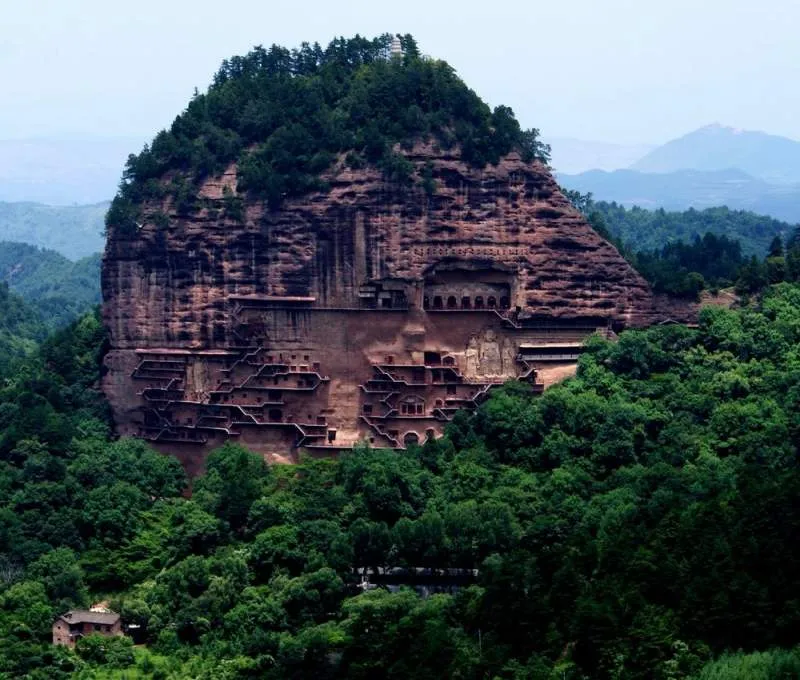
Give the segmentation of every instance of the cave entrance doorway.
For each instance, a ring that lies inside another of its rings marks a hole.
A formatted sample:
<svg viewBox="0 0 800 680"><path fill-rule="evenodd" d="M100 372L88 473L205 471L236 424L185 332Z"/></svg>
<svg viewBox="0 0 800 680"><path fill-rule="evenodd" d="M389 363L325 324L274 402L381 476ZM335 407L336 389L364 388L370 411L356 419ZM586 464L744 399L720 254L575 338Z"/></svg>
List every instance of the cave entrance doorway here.
<svg viewBox="0 0 800 680"><path fill-rule="evenodd" d="M403 440L405 448L407 448L419 445L420 440L419 436L416 432L410 431L405 434Z"/></svg>

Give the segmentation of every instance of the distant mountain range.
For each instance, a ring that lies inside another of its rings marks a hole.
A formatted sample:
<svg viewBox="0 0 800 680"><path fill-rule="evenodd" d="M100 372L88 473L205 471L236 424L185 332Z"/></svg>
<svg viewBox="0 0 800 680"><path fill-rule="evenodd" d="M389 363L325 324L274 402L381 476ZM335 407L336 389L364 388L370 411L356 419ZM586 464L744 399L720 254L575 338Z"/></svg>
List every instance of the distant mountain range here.
<svg viewBox="0 0 800 680"><path fill-rule="evenodd" d="M597 200L613 201L627 207L638 206L648 209L663 208L670 210L701 209L720 206L726 206L733 209L750 211L792 223L800 223L800 185L784 184L770 184L738 170L731 169L719 171L684 170L661 174L640 172L632 170L619 170L612 172L596 170L574 175L558 174L558 180L564 187L584 193L591 192Z"/></svg>
<svg viewBox="0 0 800 680"><path fill-rule="evenodd" d="M567 172L554 161L559 180L566 188L593 194L597 200L613 201L625 206L638 206L651 209L661 207L671 210L699 209L722 206L755 212L793 223L800 223L800 143L788 138L757 132L742 131L715 124L700 129L648 151L628 168L599 168L576 173ZM587 146L586 157L597 147ZM558 158L555 149L552 157Z"/></svg>
<svg viewBox="0 0 800 680"><path fill-rule="evenodd" d="M68 205L96 203L109 200L116 192L128 154L141 151L144 139L126 138L91 138L0 140L0 201L17 202L37 202L52 205Z"/></svg>
<svg viewBox="0 0 800 680"><path fill-rule="evenodd" d="M618 144L562 137L555 137L543 140L551 145L552 153L551 166L559 173L575 174L594 169L606 170L610 171L628 167L656 148L655 145L639 144Z"/></svg>
<svg viewBox="0 0 800 680"><path fill-rule="evenodd" d="M648 173L670 173L685 170L714 171L738 169L756 178L772 183L800 183L800 142L787 138L754 131L743 131L713 123L654 149L630 166L632 170Z"/></svg>
<svg viewBox="0 0 800 680"><path fill-rule="evenodd" d="M0 240L22 242L57 251L68 258L75 260L103 251L105 240L103 235L105 214L109 206L108 202L76 206L55 206L26 202L10 203L0 202Z"/></svg>
<svg viewBox="0 0 800 680"><path fill-rule="evenodd" d="M100 274L101 258L99 252L74 262L52 250L42 249L23 243L0 241L0 281L7 283L10 289L19 295L29 304L39 312L45 326L52 328L64 325L100 302Z"/></svg>

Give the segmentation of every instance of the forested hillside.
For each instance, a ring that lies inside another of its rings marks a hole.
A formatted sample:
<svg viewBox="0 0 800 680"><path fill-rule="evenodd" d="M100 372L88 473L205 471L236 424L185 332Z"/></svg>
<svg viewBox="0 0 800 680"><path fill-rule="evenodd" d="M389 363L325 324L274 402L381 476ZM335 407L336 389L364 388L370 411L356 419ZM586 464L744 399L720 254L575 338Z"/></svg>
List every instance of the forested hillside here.
<svg viewBox="0 0 800 680"><path fill-rule="evenodd" d="M458 145L463 160L479 168L516 149L528 160L549 158L549 147L540 141L538 129L522 130L511 109L501 105L491 110L456 74L450 64L421 56L412 35L400 37L403 53L390 56L391 34L370 38L336 39L325 48L305 43L293 50L275 45L225 60L205 93L196 95L168 130L162 130L139 155L129 157L120 190L107 214L107 226L133 234L143 201L172 196L179 214L191 214L202 207L197 191L200 181L237 161L237 190L276 207L286 198L326 188L322 174L343 154L348 165L357 168L370 163L380 168L386 177L401 184L410 183L413 165L394 148L398 143L409 148L417 141L434 141L446 149ZM241 210L233 196L229 196L231 215ZM435 189L428 177L426 191Z"/></svg>
<svg viewBox="0 0 800 680"><path fill-rule="evenodd" d="M191 500L181 495L186 480L175 460L154 454L141 442L111 440L103 403L94 391L104 339L99 319L91 314L44 343L39 353L4 373L0 398L0 678L163 678L505 678L746 679L798 677L800 657L791 650L800 621L800 573L797 444L800 439L800 287L784 284L768 290L757 307L737 311L706 309L696 330L675 326L623 333L616 344L593 339L580 363L578 376L536 397L521 383L499 389L475 415L459 414L445 438L403 453L361 448L336 460L305 459L298 467L271 466L234 444L212 453L206 475L195 482ZM148 645L134 651L128 642L84 639L74 653L47 644L55 613L107 597ZM478 570L457 592L421 597L412 589L360 591L355 567L458 567Z"/></svg>
<svg viewBox="0 0 800 680"><path fill-rule="evenodd" d="M8 370L15 360L33 351L46 334L46 327L36 310L24 302L21 298L10 291L6 283L0 281L0 375Z"/></svg>
<svg viewBox="0 0 800 680"><path fill-rule="evenodd" d="M662 208L669 211L681 211L689 209L702 210L723 206L733 209L747 211L794 223L800 222L800 187L796 184L772 184L736 169L711 171L683 170L660 174L639 172L632 170L620 170L609 172L594 170L575 175L559 174L559 182L570 189L585 192L590 192L607 201L613 201L629 207L636 206L652 210Z"/></svg>
<svg viewBox="0 0 800 680"><path fill-rule="evenodd" d="M27 202L9 203L0 201L0 241L22 242L39 247L56 251L68 258L75 259L83 258L102 251L104 246L103 229L104 216L108 208L108 202L91 205L65 206L53 206Z"/></svg>
<svg viewBox="0 0 800 680"><path fill-rule="evenodd" d="M699 237L709 234L738 241L745 256L765 257L771 243L776 236L786 239L790 237L797 226L750 212L719 207L702 210L689 209L684 211L648 210L637 207L626 208L614 202L594 201L592 206L603 218L611 235L635 251L659 249L670 243L681 241L688 243Z"/></svg>
<svg viewBox="0 0 800 680"><path fill-rule="evenodd" d="M581 211L595 230L613 243L628 261L643 275L656 293L697 300L706 289L716 293L722 288L735 287L736 293L745 297L775 283L800 281L800 228L781 223L771 224L780 228L770 241L764 253L745 255L738 232L762 228L775 221L749 213L730 212L725 208L701 213L691 210L684 213L652 212L636 208L629 210L615 204L596 202L591 195L565 189L565 194L575 207ZM651 247L641 245L649 243L661 244ZM724 235L729 230L733 236Z"/></svg>
<svg viewBox="0 0 800 680"><path fill-rule="evenodd" d="M9 288L21 297L40 314L44 322L52 329L63 326L101 302L100 285L100 269L101 257L98 253L74 262L52 250L41 249L24 243L0 242L0 279L8 284Z"/></svg>

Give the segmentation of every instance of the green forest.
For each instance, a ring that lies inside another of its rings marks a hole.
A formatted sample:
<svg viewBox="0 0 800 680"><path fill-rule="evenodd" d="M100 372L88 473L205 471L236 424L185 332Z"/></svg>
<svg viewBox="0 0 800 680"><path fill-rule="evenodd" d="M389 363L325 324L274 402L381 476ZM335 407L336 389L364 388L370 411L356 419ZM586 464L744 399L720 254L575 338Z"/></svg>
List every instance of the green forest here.
<svg viewBox="0 0 800 680"><path fill-rule="evenodd" d="M479 168L516 149L527 159L549 159L549 147L540 141L538 129L522 130L511 109L502 105L492 109L459 79L453 68L443 61L422 57L412 36L401 37L404 54L390 59L391 34L373 38L334 39L326 48L306 43L294 51L275 45L225 60L206 93L197 93L167 131L163 129L139 155L130 155L119 191L106 218L107 227L134 235L142 201L173 195L179 212L190 214L201 207L196 198L198 182L237 160L239 189L262 198L275 208L286 198L325 188L321 174L343 153L351 168L373 163L391 180L401 185L412 181L413 165L394 147L399 144L409 147L416 141L433 139L444 148L459 146L463 160ZM170 171L178 175L168 184L160 181ZM233 204L228 212L235 217L237 208Z"/></svg>
<svg viewBox="0 0 800 680"><path fill-rule="evenodd" d="M97 253L74 262L55 251L36 247L25 243L7 242L0 241L0 280L6 283L9 289L21 297L39 316L44 324L51 330L62 327L101 302L100 277L101 255Z"/></svg>
<svg viewBox="0 0 800 680"><path fill-rule="evenodd" d="M12 371L18 361L35 353L48 334L62 328L88 312L100 302L100 256L96 255L74 262L55 252L20 243L0 242L0 376Z"/></svg>
<svg viewBox="0 0 800 680"><path fill-rule="evenodd" d="M72 260L78 260L89 256L102 250L104 244L103 235L104 218L109 206L108 202L85 205L46 205L30 202L8 202L0 201L0 242L24 242L46 249L55 250Z"/></svg>
<svg viewBox="0 0 800 680"><path fill-rule="evenodd" d="M724 210L677 214L628 210L570 192L569 197L660 292L697 299L703 291L733 286L741 297L738 308L705 307L696 326L668 325L622 332L614 343L592 336L573 377L536 396L526 382L511 382L495 390L475 413L458 412L443 437L400 452L359 446L337 458L302 457L298 466L267 465L261 457L232 442L210 453L204 474L190 482L176 459L158 453L141 440L115 438L108 405L98 390L108 343L97 307L98 256L72 263L53 253L11 243L0 247L0 651L0 680L194 680L283 679L426 680L800 680L800 469L800 238L790 226ZM131 156L107 219L107 229L134 236L143 203L170 194L179 216L198 210L197 183L236 161L241 189L277 208L285 198L324 187L324 173L340 155L352 168L372 163L399 186L416 180L398 148L426 138L444 147L459 146L464 160L480 168L513 149L547 163L549 150L534 130L523 130L508 107L489 108L443 62L423 57L410 35L402 37L403 55L389 56L390 35L371 40L359 37L291 50L274 46L225 61L205 94L197 92L181 115L137 155ZM73 650L50 645L53 620L62 612L98 601L121 613L130 637L85 636ZM229 195L225 210L233 218L242 207ZM380 585L386 573L399 579L391 588Z"/></svg>
<svg viewBox="0 0 800 680"><path fill-rule="evenodd" d="M190 499L181 466L137 441L112 439L106 406L95 389L105 342L100 318L92 312L43 341L33 353L3 368L0 413L0 678L214 678L471 678L758 679L799 677L800 575L797 445L800 432L800 286L783 283L741 310L705 309L697 329L669 326L623 333L615 344L592 338L575 377L535 398L524 383L506 384L474 414L459 413L444 438L403 453L359 448L337 460L304 459L299 466L273 466L234 444L212 452L205 475L195 481ZM55 614L103 599L138 626L137 640L84 638L74 652L48 644ZM458 590L421 597L413 588L360 590L358 568L461 568L476 571Z"/></svg>
<svg viewBox="0 0 800 680"><path fill-rule="evenodd" d="M37 310L27 304L23 299L11 292L5 282L0 282L0 374L4 374L11 366L14 360L26 356L35 351L39 343L46 337L47 329Z"/></svg>
<svg viewBox="0 0 800 680"><path fill-rule="evenodd" d="M594 230L610 241L650 284L656 293L695 300L705 291L715 293L724 288L734 288L737 294L745 297L757 293L770 284L800 281L800 228L752 213L721 208L702 211L689 210L684 212L649 211L638 208L627 209L614 203L595 202L592 195L564 189L564 194L574 207L582 212ZM756 230L761 236L772 234L766 245L751 238Z"/></svg>
<svg viewBox="0 0 800 680"><path fill-rule="evenodd" d="M741 244L742 253L745 257L756 256L763 257L776 236L787 240L797 227L770 217L743 210L732 210L724 206L702 210L690 209L683 211L649 210L638 207L626 208L616 203L601 201L592 202L592 209L601 215L613 236L635 251L653 251L678 240L690 244L696 237L711 234L715 236L732 238Z"/></svg>

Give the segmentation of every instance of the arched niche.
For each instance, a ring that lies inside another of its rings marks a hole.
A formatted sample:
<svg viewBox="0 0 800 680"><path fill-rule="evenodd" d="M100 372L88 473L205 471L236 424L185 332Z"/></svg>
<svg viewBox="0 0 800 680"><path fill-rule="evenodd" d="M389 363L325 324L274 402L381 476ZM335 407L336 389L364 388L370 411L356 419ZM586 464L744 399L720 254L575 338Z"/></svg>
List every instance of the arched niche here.
<svg viewBox="0 0 800 680"><path fill-rule="evenodd" d="M409 431L404 434L403 441L405 448L409 448L414 446L418 446L420 442L420 437L415 431Z"/></svg>

